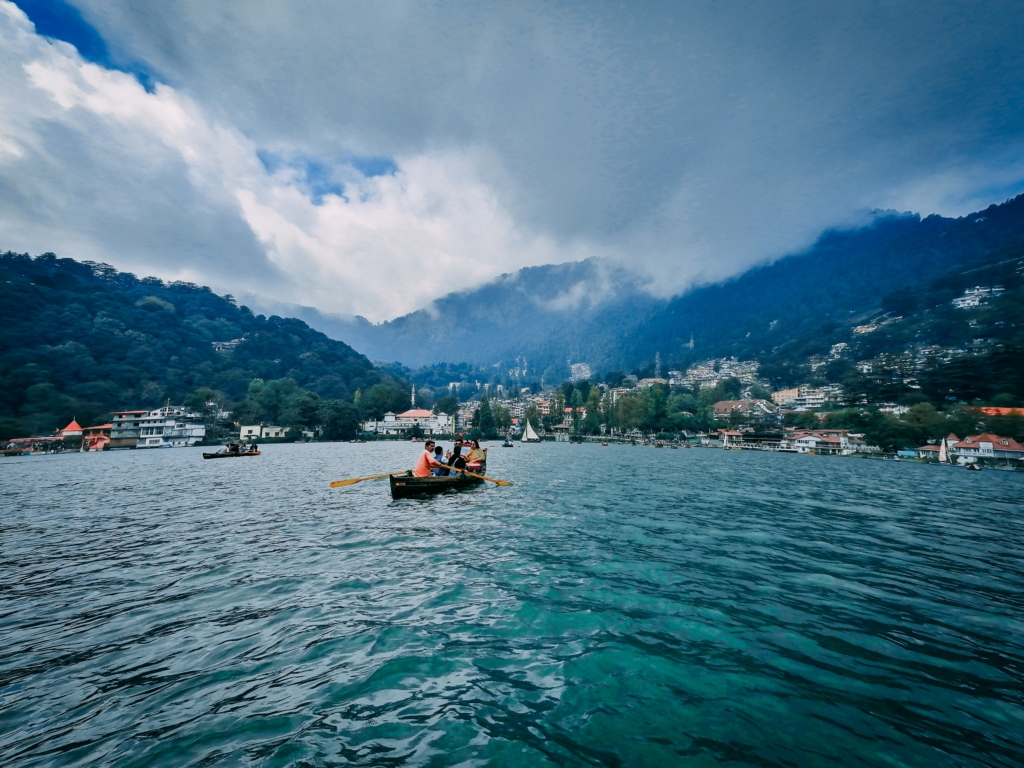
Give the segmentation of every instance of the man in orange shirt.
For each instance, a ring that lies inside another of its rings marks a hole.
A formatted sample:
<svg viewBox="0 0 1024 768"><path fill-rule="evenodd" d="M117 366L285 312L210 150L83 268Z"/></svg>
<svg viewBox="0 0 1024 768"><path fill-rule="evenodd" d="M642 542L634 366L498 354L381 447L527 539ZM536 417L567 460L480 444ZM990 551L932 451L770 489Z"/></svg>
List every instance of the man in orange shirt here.
<svg viewBox="0 0 1024 768"><path fill-rule="evenodd" d="M433 453L435 442L429 439L425 444L423 453L420 456L413 474L417 477L428 477L432 468L439 467L443 465L434 458Z"/></svg>

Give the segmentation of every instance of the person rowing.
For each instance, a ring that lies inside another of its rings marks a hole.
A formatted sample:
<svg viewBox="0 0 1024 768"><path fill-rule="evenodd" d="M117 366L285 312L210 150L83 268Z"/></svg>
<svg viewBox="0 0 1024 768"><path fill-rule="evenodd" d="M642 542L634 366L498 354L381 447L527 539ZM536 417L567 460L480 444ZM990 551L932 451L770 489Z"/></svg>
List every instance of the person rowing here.
<svg viewBox="0 0 1024 768"><path fill-rule="evenodd" d="M415 469L412 474L417 477L427 477L431 475L431 469L444 466L434 458L434 450L435 442L429 439L424 445L424 449L419 458Z"/></svg>

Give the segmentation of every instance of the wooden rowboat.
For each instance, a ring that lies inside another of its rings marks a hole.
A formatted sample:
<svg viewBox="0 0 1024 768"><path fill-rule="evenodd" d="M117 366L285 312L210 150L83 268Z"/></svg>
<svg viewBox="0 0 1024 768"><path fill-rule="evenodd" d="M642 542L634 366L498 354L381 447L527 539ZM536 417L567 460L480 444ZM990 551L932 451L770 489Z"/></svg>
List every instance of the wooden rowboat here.
<svg viewBox="0 0 1024 768"><path fill-rule="evenodd" d="M203 458L206 459L232 458L250 456L257 456L261 455L261 451L250 452L249 450L245 452L229 452L203 453Z"/></svg>
<svg viewBox="0 0 1024 768"><path fill-rule="evenodd" d="M440 493L451 490L458 491L481 486L485 481L481 478L473 477L459 473L446 476L415 477L410 473L400 475L390 475L389 479L392 498L395 499L426 496ZM486 467L482 467L475 473L484 474Z"/></svg>

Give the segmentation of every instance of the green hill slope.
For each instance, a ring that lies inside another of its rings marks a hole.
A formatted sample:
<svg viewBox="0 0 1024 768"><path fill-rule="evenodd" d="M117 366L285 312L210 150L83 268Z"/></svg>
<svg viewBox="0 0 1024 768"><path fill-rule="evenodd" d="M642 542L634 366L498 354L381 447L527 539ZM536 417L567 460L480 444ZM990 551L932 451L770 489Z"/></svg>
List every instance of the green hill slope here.
<svg viewBox="0 0 1024 768"><path fill-rule="evenodd" d="M169 399L178 404L190 396L210 396L203 388L213 389L227 403L244 400L253 379L292 379L299 387L322 397L351 402L356 389L394 383L391 376L374 368L368 359L343 343L329 338L298 320L259 316L206 288L184 283L166 284L155 278L139 278L104 265L81 263L47 254L36 257L8 252L0 255L0 437L48 433L76 417L81 424L95 423L112 410L159 406ZM219 352L214 343L237 341Z"/></svg>

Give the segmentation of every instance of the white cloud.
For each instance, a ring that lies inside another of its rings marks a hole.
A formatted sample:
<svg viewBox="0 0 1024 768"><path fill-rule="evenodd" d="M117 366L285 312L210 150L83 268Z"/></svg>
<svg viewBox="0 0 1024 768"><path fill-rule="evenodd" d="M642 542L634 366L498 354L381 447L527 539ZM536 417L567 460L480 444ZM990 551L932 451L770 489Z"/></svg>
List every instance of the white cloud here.
<svg viewBox="0 0 1024 768"><path fill-rule="evenodd" d="M154 187L144 199L151 215L163 215L150 204L166 181L167 163L140 163L139 155L173 153L195 196L222 214L234 212L253 234L263 250L249 253L250 262L226 271L218 269L218 242L169 260L149 258L130 243L91 238L76 216L64 232L53 217L45 229L31 234L27 223L0 216L4 247L49 250L63 247L63 255L93 258L171 278L213 283L217 289L255 292L280 301L313 304L326 311L360 314L379 321L424 305L442 293L476 285L506 270L594 255L594 251L580 246L558 246L548 238L522 232L481 177L481 169L495 161L480 149L427 153L398 158L398 172L367 178L349 168L344 196L329 193L314 205L292 167L270 172L259 159L255 143L232 126L212 121L199 105L170 86L158 85L150 94L130 75L82 61L71 46L41 41L11 4L3 3L2 37L10 45L4 64L6 102L22 119L4 121L0 147L19 162L0 166L12 190L20 186L12 176L37 173L51 155L47 135L55 125L104 144L108 184L134 183ZM111 192L92 185L70 203L88 213L97 196ZM59 170L68 176L86 173L90 162L63 166ZM122 199L124 219L139 216L138 206ZM165 247L176 250L190 234L184 233ZM60 190L46 189L52 198L60 197ZM114 250L120 243L128 252Z"/></svg>

